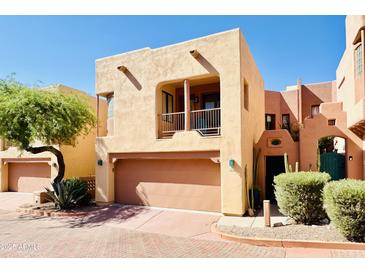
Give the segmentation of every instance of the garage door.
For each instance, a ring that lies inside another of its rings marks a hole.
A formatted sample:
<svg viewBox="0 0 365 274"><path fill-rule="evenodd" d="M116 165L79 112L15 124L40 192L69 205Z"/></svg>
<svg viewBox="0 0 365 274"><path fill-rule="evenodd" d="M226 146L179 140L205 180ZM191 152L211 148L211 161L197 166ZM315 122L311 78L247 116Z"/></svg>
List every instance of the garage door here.
<svg viewBox="0 0 365 274"><path fill-rule="evenodd" d="M127 159L123 160L117 160L115 168L115 198L116 202L126 204L145 205L158 207L187 209L207 211L220 212L221 207L220 190L220 165L208 159L187 159L177 160L155 159Z"/></svg>
<svg viewBox="0 0 365 274"><path fill-rule="evenodd" d="M46 163L9 163L8 170L8 185L9 191L26 192L31 192L35 191L42 190L46 187L50 187L51 175L51 167Z"/></svg>

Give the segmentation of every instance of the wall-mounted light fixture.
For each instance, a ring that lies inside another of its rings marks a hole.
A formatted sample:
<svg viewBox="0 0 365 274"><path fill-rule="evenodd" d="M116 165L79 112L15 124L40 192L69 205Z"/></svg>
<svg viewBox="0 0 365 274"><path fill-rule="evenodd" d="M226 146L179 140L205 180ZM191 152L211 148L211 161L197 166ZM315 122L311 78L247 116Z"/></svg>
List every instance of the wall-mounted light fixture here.
<svg viewBox="0 0 365 274"><path fill-rule="evenodd" d="M352 161L353 160L353 156L349 156L349 161Z"/></svg>
<svg viewBox="0 0 365 274"><path fill-rule="evenodd" d="M117 69L122 72L125 73L127 70L128 69L124 66L118 66Z"/></svg>
<svg viewBox="0 0 365 274"><path fill-rule="evenodd" d="M234 169L235 161L232 159L230 159L229 162L229 166L232 171Z"/></svg>
<svg viewBox="0 0 365 274"><path fill-rule="evenodd" d="M103 164L103 160L100 159L98 160L97 161L98 166L102 166Z"/></svg>
<svg viewBox="0 0 365 274"><path fill-rule="evenodd" d="M190 53L194 58L198 58L200 54L197 50L191 50Z"/></svg>

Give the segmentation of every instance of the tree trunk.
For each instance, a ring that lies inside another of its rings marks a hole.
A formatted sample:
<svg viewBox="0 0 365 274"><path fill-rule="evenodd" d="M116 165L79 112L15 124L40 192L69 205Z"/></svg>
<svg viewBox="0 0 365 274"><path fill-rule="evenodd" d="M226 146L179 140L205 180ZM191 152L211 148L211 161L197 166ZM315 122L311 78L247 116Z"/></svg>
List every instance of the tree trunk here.
<svg viewBox="0 0 365 274"><path fill-rule="evenodd" d="M63 156L61 152L52 146L43 146L39 147L29 147L25 149L26 151L31 153L34 154L38 154L44 152L50 152L56 156L58 164L58 173L54 180L52 184L53 187L56 192L58 188L54 187L57 185L61 182L64 177L65 171L65 165Z"/></svg>

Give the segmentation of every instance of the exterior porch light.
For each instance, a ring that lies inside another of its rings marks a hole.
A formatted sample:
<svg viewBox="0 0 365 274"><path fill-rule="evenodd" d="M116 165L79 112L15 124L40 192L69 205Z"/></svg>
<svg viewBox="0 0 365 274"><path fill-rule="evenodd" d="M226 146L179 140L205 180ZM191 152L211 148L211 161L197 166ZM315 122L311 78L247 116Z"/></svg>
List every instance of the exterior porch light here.
<svg viewBox="0 0 365 274"><path fill-rule="evenodd" d="M236 162L232 159L230 159L229 162L229 166L231 170L233 170L235 163Z"/></svg>
<svg viewBox="0 0 365 274"><path fill-rule="evenodd" d="M102 166L103 164L103 160L99 159L97 162L98 166Z"/></svg>
<svg viewBox="0 0 365 274"><path fill-rule="evenodd" d="M198 58L200 55L200 53L196 50L191 50L190 53L194 58Z"/></svg>
<svg viewBox="0 0 365 274"><path fill-rule="evenodd" d="M117 69L122 72L125 73L127 70L126 66L118 66Z"/></svg>

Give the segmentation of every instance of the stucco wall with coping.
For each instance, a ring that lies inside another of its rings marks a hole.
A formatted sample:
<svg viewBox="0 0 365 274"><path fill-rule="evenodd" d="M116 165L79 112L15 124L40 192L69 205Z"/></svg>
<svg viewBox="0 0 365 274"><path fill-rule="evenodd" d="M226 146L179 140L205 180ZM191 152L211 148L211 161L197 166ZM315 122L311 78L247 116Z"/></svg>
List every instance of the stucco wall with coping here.
<svg viewBox="0 0 365 274"><path fill-rule="evenodd" d="M348 122L353 121L352 116L357 114L351 111L354 105L357 103L358 99L356 94L364 94L365 89L363 79L361 84L355 82L354 51L357 44L355 46L354 43L355 39L360 36L359 30L365 26L365 16L346 16L346 48L344 52L336 72L337 99L338 102L343 102L343 107L344 111L348 112ZM363 74L365 73L364 66L363 64ZM363 63L364 65L365 60L363 58ZM364 48L364 40L362 44ZM362 74L362 80L364 77Z"/></svg>
<svg viewBox="0 0 365 274"><path fill-rule="evenodd" d="M347 127L346 113L342 111L342 103L323 103L320 107L320 113L312 118L304 120L304 125L300 132L300 166L302 170L316 169L317 153L318 142L320 138L328 136L338 136L346 139L346 160L347 178L363 179L363 163L362 140L360 139L352 132ZM328 125L328 119L336 119L336 125L332 126ZM353 160L350 162L348 156L352 156Z"/></svg>
<svg viewBox="0 0 365 274"><path fill-rule="evenodd" d="M138 152L199 151L220 150L221 159L222 211L228 214L242 215L245 210L243 195L242 185L243 179L243 158L249 160L252 154L252 148L255 138L259 138L259 133L247 133L251 149L242 150L243 145L242 128L247 115L241 115L242 105L242 95L241 82L244 75L251 85L251 93L258 92L263 95L263 86L262 79L256 68L245 43L241 39L239 29L233 30L157 49L145 49L101 59L96 61L96 89L98 94L103 94L114 91L114 136L98 138L96 147L97 159L103 160L103 165L96 168L97 180L96 200L103 202L110 202L114 200L114 182L113 165L108 158L108 154L114 152ZM170 139L157 140L157 114L160 106L156 93L160 86L172 81L188 79L194 80L218 75L220 80L221 110L221 137L204 138L194 131L177 133ZM131 74L124 74L116 69L121 65L125 66ZM228 166L229 159L234 159L236 168L231 172ZM196 59L192 57L189 51L197 49L201 56ZM258 117L263 117L263 99L260 114L253 108ZM247 118L245 127L249 128L252 121ZM241 58L246 60L241 65ZM256 97L252 95L252 103ZM242 65L247 66L243 70ZM258 131L263 128L258 127Z"/></svg>

